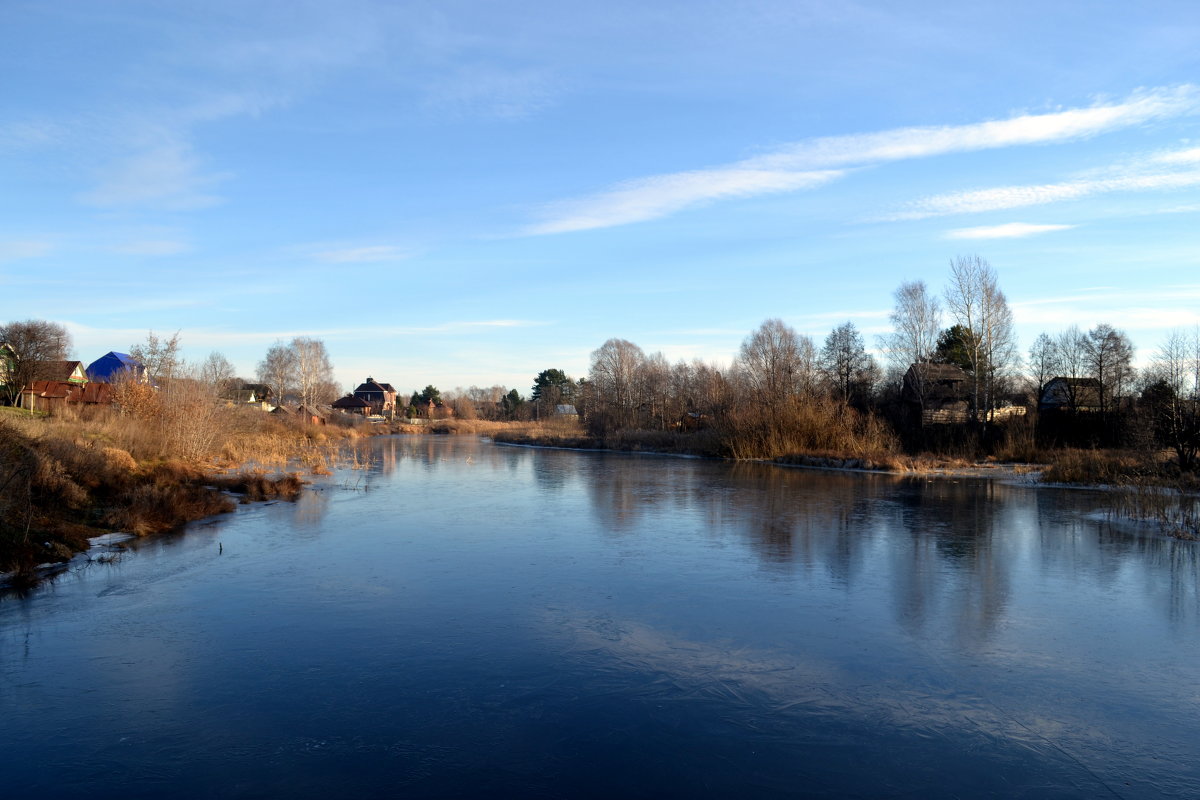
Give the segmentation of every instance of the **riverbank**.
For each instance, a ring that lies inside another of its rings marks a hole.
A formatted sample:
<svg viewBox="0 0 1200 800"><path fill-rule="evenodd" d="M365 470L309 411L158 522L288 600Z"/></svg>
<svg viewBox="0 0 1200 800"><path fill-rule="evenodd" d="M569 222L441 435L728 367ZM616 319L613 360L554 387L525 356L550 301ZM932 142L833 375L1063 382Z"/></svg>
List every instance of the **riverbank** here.
<svg viewBox="0 0 1200 800"><path fill-rule="evenodd" d="M1160 452L1064 449L1042 453L1043 463L992 461L975 462L926 454L911 456L891 454L865 456L843 453L799 453L755 460L782 466L812 469L955 478L980 478L1017 481L1030 486L1076 488L1103 491L1107 501L1104 511L1110 518L1147 523L1164 535L1183 540L1200 540L1200 475L1180 471ZM579 432L499 432L491 437L499 443L522 446L721 458L718 442L704 432L689 433L626 431L602 439Z"/></svg>
<svg viewBox="0 0 1200 800"><path fill-rule="evenodd" d="M365 427L303 426L280 421L262 413L238 408L219 409L204 420L203 440L197 441L194 430L158 420L104 413L91 416L41 416L0 408L0 573L31 574L41 565L65 562L88 548L90 538L117 531L142 536L172 530L197 519L232 511L238 502L297 498L303 484L301 474L328 474L346 443L374 432Z"/></svg>
<svg viewBox="0 0 1200 800"><path fill-rule="evenodd" d="M731 459L716 436L707 431L689 432L666 432L622 431L602 438L589 436L578 429L554 432L523 432L499 431L491 435L494 441L504 444L568 449L675 455ZM977 463L925 454L916 456L871 451L866 453L821 452L796 453L769 458L745 458L732 460L760 461L785 466L819 469L866 471L894 474L943 474L961 476L994 475L1000 470L1010 475L1039 469L1040 465L990 462Z"/></svg>

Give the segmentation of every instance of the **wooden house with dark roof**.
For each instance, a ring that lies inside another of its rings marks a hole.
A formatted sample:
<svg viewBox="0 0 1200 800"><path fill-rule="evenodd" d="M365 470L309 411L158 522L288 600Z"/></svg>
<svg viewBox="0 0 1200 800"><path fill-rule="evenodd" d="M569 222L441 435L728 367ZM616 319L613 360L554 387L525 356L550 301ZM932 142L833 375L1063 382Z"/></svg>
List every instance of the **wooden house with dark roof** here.
<svg viewBox="0 0 1200 800"><path fill-rule="evenodd" d="M325 413L310 406L302 404L297 407L295 414L296 418L305 424L318 425L326 425L327 421Z"/></svg>
<svg viewBox="0 0 1200 800"><path fill-rule="evenodd" d="M276 407L273 402L273 390L267 384L243 384L241 388L228 391L224 395L226 400L239 404L256 405L265 411L270 411Z"/></svg>
<svg viewBox="0 0 1200 800"><path fill-rule="evenodd" d="M85 384L67 381L49 380L33 380L21 394L21 406L27 409L52 413L59 412L69 405L89 406L108 405L113 401L111 385L103 382L92 382Z"/></svg>
<svg viewBox="0 0 1200 800"><path fill-rule="evenodd" d="M1040 412L1095 412L1101 410L1101 384L1097 379L1088 377L1082 378L1074 378L1059 376L1047 382L1039 398L1038 407Z"/></svg>
<svg viewBox="0 0 1200 800"><path fill-rule="evenodd" d="M348 395L338 399L331 404L332 409L345 413L356 414L364 416L369 415L371 407L369 403L359 397L352 395Z"/></svg>
<svg viewBox="0 0 1200 800"><path fill-rule="evenodd" d="M967 422L970 418L970 376L961 368L953 364L922 362L912 364L904 375L901 396L905 402L920 409L923 424L941 424Z"/></svg>

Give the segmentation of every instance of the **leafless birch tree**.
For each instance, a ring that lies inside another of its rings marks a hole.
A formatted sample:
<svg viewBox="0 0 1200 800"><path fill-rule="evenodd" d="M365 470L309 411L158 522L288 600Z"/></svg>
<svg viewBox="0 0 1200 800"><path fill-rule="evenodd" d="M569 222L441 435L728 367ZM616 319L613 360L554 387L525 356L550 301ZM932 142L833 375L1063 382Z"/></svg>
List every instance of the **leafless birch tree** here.
<svg viewBox="0 0 1200 800"><path fill-rule="evenodd" d="M970 333L964 343L971 369L973 398L973 413L977 422L986 423L990 410L995 404L998 384L1017 360L1016 343L1011 312L1004 294L998 287L996 272L985 259L976 255L957 257L951 261L951 277L946 292L947 306L955 321Z"/></svg>
<svg viewBox="0 0 1200 800"><path fill-rule="evenodd" d="M331 401L337 397L336 385L333 379L333 368L324 344L321 340L305 337L295 337L289 345L294 355L295 383L300 395L301 401L305 406L315 407Z"/></svg>
<svg viewBox="0 0 1200 800"><path fill-rule="evenodd" d="M263 360L258 363L256 372L259 382L270 386L275 396L275 404L282 404L286 393L293 389L293 380L296 368L294 351L281 341L276 341L268 350Z"/></svg>
<svg viewBox="0 0 1200 800"><path fill-rule="evenodd" d="M903 376L911 365L928 362L934 353L941 324L941 308L937 297L930 294L923 280L901 283L894 293L894 308L890 316L894 333L881 337L880 342L896 375ZM925 399L925 389L922 371L918 369L915 373L914 387L923 408Z"/></svg>

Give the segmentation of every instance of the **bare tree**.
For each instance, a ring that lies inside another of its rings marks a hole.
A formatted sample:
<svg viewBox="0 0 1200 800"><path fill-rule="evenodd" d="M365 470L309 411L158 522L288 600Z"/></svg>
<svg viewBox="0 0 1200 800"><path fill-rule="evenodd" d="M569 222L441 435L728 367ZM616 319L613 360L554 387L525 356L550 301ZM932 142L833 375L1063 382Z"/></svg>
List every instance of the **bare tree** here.
<svg viewBox="0 0 1200 800"><path fill-rule="evenodd" d="M0 326L0 343L6 343L11 349L11 359L0 355L0 381L3 385L4 395L10 404L17 404L23 389L38 375L38 362L65 360L71 345L70 335L62 324L31 319Z"/></svg>
<svg viewBox="0 0 1200 800"><path fill-rule="evenodd" d="M637 372L638 396L643 400L640 410L639 426L657 429L666 429L670 422L680 415L676 412L670 390L671 367L661 352L655 352L644 359Z"/></svg>
<svg viewBox="0 0 1200 800"><path fill-rule="evenodd" d="M295 380L303 405L314 407L334 400L338 395L337 385L333 378L333 368L324 344L321 340L305 337L295 337L289 345L294 354Z"/></svg>
<svg viewBox="0 0 1200 800"><path fill-rule="evenodd" d="M1195 328L1190 332L1174 330L1160 348L1153 361L1147 385L1142 394L1143 401L1149 408L1155 435L1160 443L1174 450L1180 469L1195 470L1200 452L1200 328Z"/></svg>
<svg viewBox="0 0 1200 800"><path fill-rule="evenodd" d="M737 361L738 373L751 393L766 407L781 406L800 394L812 391L816 375L816 351L811 339L801 335L777 318L765 320L742 344Z"/></svg>
<svg viewBox="0 0 1200 800"><path fill-rule="evenodd" d="M976 421L986 423L988 414L995 402L998 384L1017 359L1016 346L1011 313L1004 294L999 290L995 271L985 259L976 255L957 257L951 261L951 277L946 293L947 305L956 322L968 332L964 343L972 377L973 411Z"/></svg>
<svg viewBox="0 0 1200 800"><path fill-rule="evenodd" d="M640 347L627 340L612 338L592 353L589 374L591 413L599 428L606 429L611 426L618 429L628 427L634 422L638 401L636 396L638 372L646 357Z"/></svg>
<svg viewBox="0 0 1200 800"><path fill-rule="evenodd" d="M1086 337L1077 326L1071 326L1061 332L1055 340L1055 365L1059 374L1054 377L1066 377L1065 391L1069 410L1073 412L1078 410L1080 397L1079 393L1080 381L1089 375Z"/></svg>
<svg viewBox="0 0 1200 800"><path fill-rule="evenodd" d="M1061 359L1056 341L1044 332L1039 335L1030 348L1028 360L1029 378L1036 388L1036 398L1040 401L1043 392L1048 382L1059 374L1061 370Z"/></svg>
<svg viewBox="0 0 1200 800"><path fill-rule="evenodd" d="M821 371L834 393L843 403L848 404L853 400L860 401L869 397L878 378L878 368L873 357L866 351L864 339L852 322L847 322L833 329L826 338L819 359Z"/></svg>
<svg viewBox="0 0 1200 800"><path fill-rule="evenodd" d="M148 333L144 343L131 345L130 355L143 365L151 382L169 392L171 380L181 365L179 351L180 347L179 330L168 339L160 339L151 329Z"/></svg>
<svg viewBox="0 0 1200 800"><path fill-rule="evenodd" d="M1134 378L1132 363L1134 348L1127 335L1104 322L1091 329L1083 341L1084 352L1091 375L1098 381L1100 410L1106 413L1126 391Z"/></svg>
<svg viewBox="0 0 1200 800"><path fill-rule="evenodd" d="M904 376L910 365L928 362L936 350L938 335L941 325L941 308L938 299L929 293L924 281L903 282L893 294L895 305L890 317L894 332L881 338L881 343L893 368L892 375ZM923 408L926 394L922 370L916 370L914 384L920 402Z"/></svg>
<svg viewBox="0 0 1200 800"><path fill-rule="evenodd" d="M211 389L218 396L224 396L240 387L234 385L237 380L234 367L223 354L213 351L201 364L197 372L197 380Z"/></svg>
<svg viewBox="0 0 1200 800"><path fill-rule="evenodd" d="M256 372L259 382L270 386L275 395L277 404L282 404L286 393L293 389L293 379L296 371L295 352L281 341L277 341L268 350L263 360L258 363Z"/></svg>

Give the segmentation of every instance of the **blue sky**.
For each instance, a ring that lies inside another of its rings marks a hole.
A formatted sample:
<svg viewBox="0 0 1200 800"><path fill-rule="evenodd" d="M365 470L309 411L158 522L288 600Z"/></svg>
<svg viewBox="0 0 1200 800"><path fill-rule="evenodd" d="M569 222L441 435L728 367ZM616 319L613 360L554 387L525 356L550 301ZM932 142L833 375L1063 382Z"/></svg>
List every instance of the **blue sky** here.
<svg viewBox="0 0 1200 800"><path fill-rule="evenodd" d="M0 320L43 318L66 323L84 362L143 339L147 330L179 333L189 359L220 350L247 376L272 342L304 334L325 340L341 382L351 387L369 375L408 388L504 384L526 392L537 372L553 366L583 376L591 351L613 336L680 358L728 362L751 329L776 316L820 342L833 326L850 319L871 338L886 331L892 291L904 280L922 279L940 292L952 257L979 253L996 269L1016 317L1023 350L1043 331L1108 322L1130 333L1144 362L1171 327L1200 324L1200 4L1190 2L727 2L186 2L7 2L0 17Z"/></svg>

